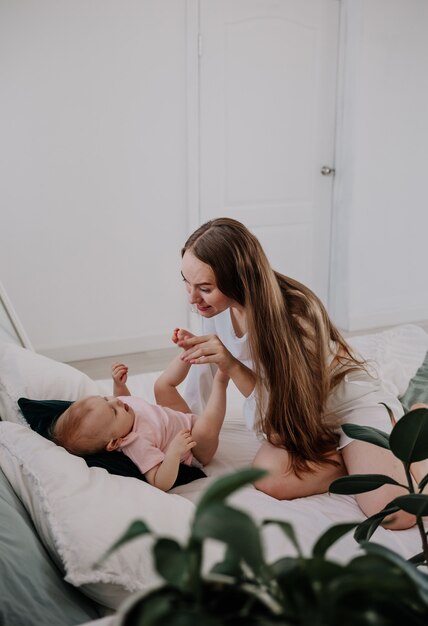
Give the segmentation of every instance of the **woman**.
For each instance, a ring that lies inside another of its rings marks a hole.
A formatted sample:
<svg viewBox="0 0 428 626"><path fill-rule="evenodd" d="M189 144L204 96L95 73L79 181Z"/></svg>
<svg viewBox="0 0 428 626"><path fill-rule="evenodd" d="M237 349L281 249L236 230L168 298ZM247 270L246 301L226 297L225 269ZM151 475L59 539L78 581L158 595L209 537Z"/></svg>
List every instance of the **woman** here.
<svg viewBox="0 0 428 626"><path fill-rule="evenodd" d="M344 339L332 323L323 305L310 289L272 269L258 240L242 223L228 218L218 218L203 225L190 236L182 251L182 275L192 304L203 319L203 335L188 337L177 344L184 349L182 359L192 364L213 364L230 377L245 398L244 413L247 425L257 430L265 438L254 460L254 465L268 470L270 475L256 483L257 488L278 499L288 499L326 492L332 480L346 473L385 473L404 484L404 469L390 452L367 443L349 439L341 432L340 423L347 422L372 425L386 431L391 428L387 411L379 402L388 403L397 418L403 414L397 399L383 389L380 381L368 373L366 364L354 355ZM357 496L358 503L367 516L380 510L396 496L406 493L403 488L387 485L375 491ZM393 515L388 528L408 528L414 524L414 517L401 511Z"/></svg>

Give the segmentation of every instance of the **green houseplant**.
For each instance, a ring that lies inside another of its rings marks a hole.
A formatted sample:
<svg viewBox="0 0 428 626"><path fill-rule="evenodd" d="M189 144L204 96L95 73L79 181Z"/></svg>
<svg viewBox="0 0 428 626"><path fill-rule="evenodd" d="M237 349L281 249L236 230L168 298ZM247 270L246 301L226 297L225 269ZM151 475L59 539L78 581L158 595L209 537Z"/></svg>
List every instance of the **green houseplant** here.
<svg viewBox="0 0 428 626"><path fill-rule="evenodd" d="M269 626L276 624L318 626L354 626L400 624L426 626L428 618L428 575L421 569L426 562L425 547L412 564L389 549L368 540L387 514L400 507L416 514L419 522L426 510L428 497L420 493L427 482L427 476L422 480L416 493L409 477L409 495L396 500L380 514L361 524L339 524L328 529L316 542L310 556L304 556L292 526L282 521L265 520L263 524L277 524L296 548L296 556L284 557L268 564L264 557L259 526L245 513L228 505L227 497L242 486L261 477L264 473L255 469L245 469L220 478L207 489L199 501L186 546L167 538L156 538L153 549L156 569L165 582L160 587L131 598L119 613L117 625L126 626L218 626L222 625ZM428 457L428 410L417 414L422 423L416 426L415 417L410 414L402 418L399 435L388 436L372 429L347 428L347 434L389 448L402 459L409 474L412 461ZM335 541L354 528L356 537L362 548L361 552L345 565L329 560L325 554ZM372 476L368 478L350 476L332 484L336 493L356 493L375 488L392 480L387 477ZM205 575L202 568L204 541L214 538L225 545L224 558ZM144 522L136 521L111 549L109 553L133 538L151 532Z"/></svg>
<svg viewBox="0 0 428 626"><path fill-rule="evenodd" d="M345 433L352 438L368 442L391 451L404 464L407 485L401 485L408 491L407 495L400 496L391 501L383 510L369 518L357 526L354 536L358 542L367 541L387 516L401 509L416 516L416 522L421 536L422 552L412 557L411 561L415 564L426 568L428 564L428 547L427 534L424 529L423 517L428 515L428 494L423 493L428 482L428 473L416 485L411 470L412 464L428 459L428 408L417 408L406 413L395 425L390 435L375 428L346 424L342 427ZM397 481L385 475L364 474L345 476L334 481L330 486L330 492L340 494L356 494L374 490L386 484L398 485ZM385 405L393 422L394 419L389 408Z"/></svg>

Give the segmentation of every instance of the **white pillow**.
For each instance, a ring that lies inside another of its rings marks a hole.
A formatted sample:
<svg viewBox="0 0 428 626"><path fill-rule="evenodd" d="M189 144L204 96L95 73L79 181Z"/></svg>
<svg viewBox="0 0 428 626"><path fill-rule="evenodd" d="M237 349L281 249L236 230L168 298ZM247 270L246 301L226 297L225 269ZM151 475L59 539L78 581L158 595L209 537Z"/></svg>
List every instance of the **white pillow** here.
<svg viewBox="0 0 428 626"><path fill-rule="evenodd" d="M0 417L4 420L27 425L17 405L18 397L25 397L38 400L58 399L63 400L75 400L88 395L99 395L99 386L85 374L70 366L45 357L27 349L8 343L0 343Z"/></svg>
<svg viewBox="0 0 428 626"><path fill-rule="evenodd" d="M183 497L165 493L137 479L112 475L102 468L89 468L83 460L21 425L8 422L0 422L0 466L29 513L40 537L55 561L65 573L66 580L103 605L115 609L130 592L150 587L159 580L153 568L151 550L152 540L149 536L132 541L114 553L96 570L93 566L135 519L142 519L158 535L174 537L181 542L187 538L195 506Z"/></svg>
<svg viewBox="0 0 428 626"><path fill-rule="evenodd" d="M351 346L365 358L373 363L385 385L393 395L399 397L405 393L411 380L422 363L428 350L428 334L422 327L412 324L405 324L388 329L378 333L351 337L347 339Z"/></svg>

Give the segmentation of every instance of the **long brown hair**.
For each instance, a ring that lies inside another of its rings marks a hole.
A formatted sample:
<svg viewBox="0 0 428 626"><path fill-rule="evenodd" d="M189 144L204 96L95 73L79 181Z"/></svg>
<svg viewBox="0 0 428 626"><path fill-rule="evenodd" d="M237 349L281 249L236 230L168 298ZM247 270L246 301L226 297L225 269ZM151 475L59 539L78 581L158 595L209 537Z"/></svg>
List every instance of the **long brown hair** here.
<svg viewBox="0 0 428 626"><path fill-rule="evenodd" d="M309 463L336 463L328 458L337 445L338 437L334 416L326 414L326 404L329 393L349 371L364 367L364 362L357 359L337 328L333 325L320 299L306 286L273 270L257 238L241 223L230 218L217 218L202 225L190 236L182 250L182 256L189 249L196 258L212 267L220 292L245 307L250 352L256 377L256 387L260 415L258 426L270 442L289 451L293 470L297 473L311 469ZM333 350L338 366L331 370L327 365ZM261 406L261 398L266 397L265 406Z"/></svg>

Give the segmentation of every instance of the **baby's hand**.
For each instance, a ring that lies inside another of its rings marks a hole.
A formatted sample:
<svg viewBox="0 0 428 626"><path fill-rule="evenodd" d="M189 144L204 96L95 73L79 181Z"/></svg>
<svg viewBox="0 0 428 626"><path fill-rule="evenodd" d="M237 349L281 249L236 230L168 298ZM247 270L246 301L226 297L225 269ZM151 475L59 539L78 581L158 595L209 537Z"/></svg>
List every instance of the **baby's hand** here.
<svg viewBox="0 0 428 626"><path fill-rule="evenodd" d="M125 364L119 363L114 363L111 370L113 381L118 385L123 385L127 383L128 368Z"/></svg>
<svg viewBox="0 0 428 626"><path fill-rule="evenodd" d="M172 440L167 448L167 452L170 453L175 454L181 458L184 454L196 446L196 442L193 440L192 436L191 431L187 430L181 430Z"/></svg>
<svg viewBox="0 0 428 626"><path fill-rule="evenodd" d="M171 337L172 341L176 344L181 341L194 337L194 336L191 332L184 329L179 328L175 328Z"/></svg>
<svg viewBox="0 0 428 626"><path fill-rule="evenodd" d="M214 379L220 383L228 385L227 384L229 383L230 377L225 373L218 369L216 373L215 374Z"/></svg>

